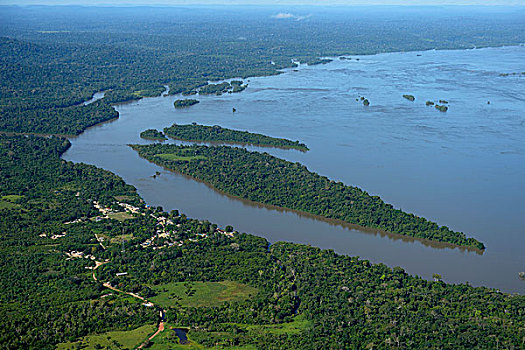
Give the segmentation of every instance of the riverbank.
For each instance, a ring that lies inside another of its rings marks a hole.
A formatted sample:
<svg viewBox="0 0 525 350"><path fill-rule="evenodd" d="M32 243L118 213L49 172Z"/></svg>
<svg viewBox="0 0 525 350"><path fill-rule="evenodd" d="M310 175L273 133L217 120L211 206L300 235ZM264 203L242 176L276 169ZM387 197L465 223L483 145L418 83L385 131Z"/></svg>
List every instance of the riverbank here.
<svg viewBox="0 0 525 350"><path fill-rule="evenodd" d="M143 159L162 168L167 171L174 173L196 182L201 183L213 191L230 199L238 201L255 208L263 208L285 213L292 213L302 217L324 222L334 226L339 226L350 230L354 230L372 235L391 239L395 241L399 240L406 243L418 242L428 247L435 249L458 249L464 252L474 252L482 256L485 250L478 249L468 246L464 246L443 242L439 242L417 237L415 237L394 233L379 229L354 224L341 220L328 218L320 215L316 215L308 212L254 201L241 197L233 195L219 189L212 184L201 179L191 176L157 163L145 157L139 156Z"/></svg>
<svg viewBox="0 0 525 350"><path fill-rule="evenodd" d="M448 282L468 282L514 291L523 290L522 283L516 276L521 269L518 258L519 232L513 213L493 194L502 191L507 198L520 197L516 193L507 195L507 183L519 188L519 154L503 152L508 148L520 150L512 141L520 138L512 133L504 139L494 139L493 126L499 124L498 132L508 134L512 129L500 126L515 122L509 113L520 104L506 102L496 89L485 90L482 95L491 94L491 105L486 104L487 96L479 96L467 86L457 86L445 96L433 90L454 86L448 76L453 74L477 86L493 79L501 79L506 91L514 93L517 79L499 78L499 71L515 71L513 58L521 48L512 47L501 49L423 52L421 57L411 53L389 54L361 57L360 61L337 61L314 67L302 65L277 76L251 79L249 88L239 95L205 96L200 104L186 111L174 112L172 102L177 96L147 98L117 107L121 118L115 122L91 129L78 139L64 158L94 164L120 174L137 187L148 203L182 211L193 217L212 220L223 225L234 223L241 230L265 237L271 241L288 240L333 249L342 254L357 255L392 266L401 266L411 273L431 279L433 273L439 273ZM137 137L141 131L150 127L161 129L175 121L179 123L219 124L229 128L255 131L283 137L283 130L295 130L293 137L305 141L311 149L307 154L269 148L271 155L307 165L310 169L336 180L363 188L404 210L426 217L460 231L468 232L486 243L487 251L480 255L457 249L434 249L417 241L407 242L365 233L293 213L255 206L223 196L204 185L177 175L171 175L135 156L125 145L129 143L145 143ZM399 91L409 91L422 100L440 95L456 107L444 118L437 119L422 106L412 106L404 102ZM388 72L379 72L387 84L416 84L417 88L391 88L380 86L369 76L386 67ZM367 109L352 103L358 93L377 101ZM478 147L486 160L483 171L472 159L477 159ZM434 84L419 85L417 77L426 80L437 77L441 80ZM506 178L505 185L492 189L502 175ZM487 113L493 116L480 124L479 117ZM90 156L93 149L99 149L103 157ZM156 180L149 177L159 170L163 172ZM475 74L478 70L491 72L495 74ZM235 116L231 112L231 105L238 107ZM393 81L391 70L401 82ZM472 178L472 171L484 175ZM376 85L373 91L361 90ZM348 83L348 74L352 74L352 81ZM509 175L505 169L515 169ZM458 134L470 135L459 139ZM467 92L470 98L461 98ZM505 103L506 109L497 108Z"/></svg>

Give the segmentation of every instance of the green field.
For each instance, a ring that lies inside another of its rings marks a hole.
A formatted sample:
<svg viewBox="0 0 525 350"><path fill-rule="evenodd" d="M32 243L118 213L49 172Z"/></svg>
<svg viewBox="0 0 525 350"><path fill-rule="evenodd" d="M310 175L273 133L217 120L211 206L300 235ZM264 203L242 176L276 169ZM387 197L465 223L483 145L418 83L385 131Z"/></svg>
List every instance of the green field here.
<svg viewBox="0 0 525 350"><path fill-rule="evenodd" d="M227 301L239 301L247 299L252 296L258 293L257 289L234 281L223 281L221 282L182 282L165 284L151 287L159 294L151 299L151 301L163 307L177 306L188 307L210 307L217 306Z"/></svg>
<svg viewBox="0 0 525 350"><path fill-rule="evenodd" d="M116 213L108 213L108 217L111 219L114 219L122 222L123 221L134 218L133 215L130 214L126 212L118 212Z"/></svg>
<svg viewBox="0 0 525 350"><path fill-rule="evenodd" d="M20 207L19 203L23 197L24 196L16 195L5 195L1 197L0 198L0 210L5 209L11 209Z"/></svg>
<svg viewBox="0 0 525 350"><path fill-rule="evenodd" d="M133 234L123 234L125 235L121 235L110 238L110 243L120 243L124 241L129 241L133 239Z"/></svg>
<svg viewBox="0 0 525 350"><path fill-rule="evenodd" d="M154 338L152 342L153 343L151 347L148 347L148 349L153 350L163 350L184 349L189 350L200 349L204 349L206 348L195 342L189 337L188 338L189 343L185 344L180 344L179 340L174 330L169 329L173 326L167 325L164 331Z"/></svg>
<svg viewBox="0 0 525 350"><path fill-rule="evenodd" d="M191 331L187 334L189 343L183 345L179 344L179 340L174 331L170 329L174 325L169 325L164 332L160 334L153 340L153 344L149 349L156 350L185 349L191 350L196 349L210 349L202 345L192 338L192 333L197 339L208 338L207 334L211 337L225 335L229 337L228 333L204 332L197 332L198 335ZM305 319L304 315L297 315L292 322L279 324L257 325L250 325L234 323L230 324L244 330L249 333L283 335L283 334L294 335L305 332L312 328L312 322ZM243 346L232 346L234 347L222 346L214 347L214 349L243 350L257 349L254 345L245 345Z"/></svg>
<svg viewBox="0 0 525 350"><path fill-rule="evenodd" d="M98 335L93 335L87 336L76 342L61 343L57 345L57 350L76 349L80 348L85 350L98 349L132 349L140 344L150 335L154 333L156 329L156 325L147 325L128 331L116 331L108 332Z"/></svg>
<svg viewBox="0 0 525 350"><path fill-rule="evenodd" d="M17 204L15 204L8 201L0 200L0 210L5 209L10 209L17 208L20 206Z"/></svg>
<svg viewBox="0 0 525 350"><path fill-rule="evenodd" d="M174 326L168 326L165 331L161 333L153 339L151 347L148 347L148 349L153 350L183 350L210 349L233 350L254 350L258 349L253 345L237 346L225 347L221 346L217 347L209 348L202 345L193 340L190 332L188 335L188 343L183 345L179 344L179 340L174 331L169 328Z"/></svg>
<svg viewBox="0 0 525 350"><path fill-rule="evenodd" d="M5 195L1 197L1 200L7 201L9 202L16 203L20 201L20 200L24 198L24 196L18 195Z"/></svg>
<svg viewBox="0 0 525 350"><path fill-rule="evenodd" d="M159 157L163 159L175 161L182 161L201 160L206 160L207 158L203 156L179 156L174 154L168 153L166 154L156 154L155 156Z"/></svg>

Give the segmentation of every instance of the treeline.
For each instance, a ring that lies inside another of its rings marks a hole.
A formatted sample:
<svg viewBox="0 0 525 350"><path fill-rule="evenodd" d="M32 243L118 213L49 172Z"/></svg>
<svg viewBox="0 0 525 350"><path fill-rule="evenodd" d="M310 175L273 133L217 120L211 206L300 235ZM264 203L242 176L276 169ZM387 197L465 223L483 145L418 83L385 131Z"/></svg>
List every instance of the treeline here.
<svg viewBox="0 0 525 350"><path fill-rule="evenodd" d="M16 106L12 108L0 108L0 130L10 132L19 132L42 133L69 135L78 135L88 127L106 121L120 117L118 113L105 100L100 100L88 105L76 105L65 107L34 108L29 109L22 106Z"/></svg>
<svg viewBox="0 0 525 350"><path fill-rule="evenodd" d="M186 141L207 142L220 142L229 143L248 144L258 146L266 146L284 148L291 148L303 151L309 151L308 147L303 143L282 138L276 138L256 133L252 133L247 131L240 131L231 129L223 128L217 125L213 126L207 126L194 123L193 124L183 125L174 124L170 127L163 129L166 135L175 139Z"/></svg>
<svg viewBox="0 0 525 350"><path fill-rule="evenodd" d="M242 148L220 147L164 145L132 145L142 157L173 170L206 182L218 189L231 195L261 203L302 211L367 227L377 228L390 232L408 236L480 249L484 249L484 244L472 238L467 238L464 233L452 231L446 226L440 226L424 218L396 209L391 205L384 202L377 196L372 196L357 187L347 186L340 182L336 182L312 172L299 163L292 163L272 156L266 153L250 152ZM196 156L205 157L207 161L180 161L157 156L159 154L173 154L177 156Z"/></svg>
<svg viewBox="0 0 525 350"><path fill-rule="evenodd" d="M212 94L221 95L224 93L236 93L244 91L248 86L242 82L244 81L234 80L230 81L232 82L226 82L215 84L207 84L203 86L198 89L198 93L202 95L208 95Z"/></svg>
<svg viewBox="0 0 525 350"><path fill-rule="evenodd" d="M2 7L0 18L0 131L75 134L95 123L112 118L109 104L160 95L169 84L170 94L193 93L202 86L202 93L240 92L246 85L238 80L231 81L231 88L207 82L235 78L278 74L282 68L293 67L292 59L311 64L326 62L321 57L345 54L368 54L393 51L464 48L518 44L524 42L521 17L497 15L464 18L447 10L434 10L423 20L418 14L402 13L404 26L399 26L390 13L385 17L366 11L356 16L354 12L342 16L338 13L306 22L276 20L268 13L251 12L230 10L208 21L202 20L207 14L205 9L188 12L180 8L142 10L129 8L125 11L108 8L50 8ZM97 91L105 91L106 95L96 106L98 116L94 117L93 110L79 106ZM348 37L367 38L349 42ZM43 28L59 28L47 33ZM245 25L248 16L250 25Z"/></svg>

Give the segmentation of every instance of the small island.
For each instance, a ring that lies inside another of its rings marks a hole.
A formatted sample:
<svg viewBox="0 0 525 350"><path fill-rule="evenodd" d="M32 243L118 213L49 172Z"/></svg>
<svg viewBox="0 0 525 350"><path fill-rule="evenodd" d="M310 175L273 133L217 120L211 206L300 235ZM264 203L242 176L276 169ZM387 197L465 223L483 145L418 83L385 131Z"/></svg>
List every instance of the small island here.
<svg viewBox="0 0 525 350"><path fill-rule="evenodd" d="M155 129L148 129L140 133L140 137L144 139L151 140L162 141L167 140L167 138L162 132Z"/></svg>
<svg viewBox="0 0 525 350"><path fill-rule="evenodd" d="M179 99L174 101L174 107L177 108L183 108L187 107L192 106L199 103L199 101L195 99Z"/></svg>
<svg viewBox="0 0 525 350"><path fill-rule="evenodd" d="M516 76L525 75L525 72L514 72L512 73L502 73L498 75L501 77Z"/></svg>
<svg viewBox="0 0 525 350"><path fill-rule="evenodd" d="M434 104L434 102L432 101L426 101L426 106L433 106Z"/></svg>
<svg viewBox="0 0 525 350"><path fill-rule="evenodd" d="M217 84L208 84L200 88L198 92L201 95L210 95L214 94L219 96L225 93L237 93L243 91L247 88L247 84L240 80L233 80L230 82L225 82Z"/></svg>
<svg viewBox="0 0 525 350"><path fill-rule="evenodd" d="M435 107L437 109L441 112L446 112L448 111L448 107L444 105L440 105L436 104Z"/></svg>
<svg viewBox="0 0 525 350"><path fill-rule="evenodd" d="M405 94L404 93L403 97L408 100L411 101L415 101L415 97L413 95Z"/></svg>
<svg viewBox="0 0 525 350"><path fill-rule="evenodd" d="M369 106L370 104L369 100L368 99L364 99L363 101L363 105L365 106Z"/></svg>
<svg viewBox="0 0 525 350"><path fill-rule="evenodd" d="M302 151L309 151L308 147L303 143L299 143L299 141L293 141L281 138L276 138L260 134L223 128L217 125L211 126L199 125L194 123L187 125L180 125L174 124L170 127L164 129L164 133L168 136L175 139L184 141L207 142L220 142L232 144L247 144L264 147L266 146L289 149L296 149Z"/></svg>
<svg viewBox="0 0 525 350"><path fill-rule="evenodd" d="M306 63L310 66L325 64L329 63L333 61L332 59L322 58L317 58L319 59L315 59L307 60Z"/></svg>

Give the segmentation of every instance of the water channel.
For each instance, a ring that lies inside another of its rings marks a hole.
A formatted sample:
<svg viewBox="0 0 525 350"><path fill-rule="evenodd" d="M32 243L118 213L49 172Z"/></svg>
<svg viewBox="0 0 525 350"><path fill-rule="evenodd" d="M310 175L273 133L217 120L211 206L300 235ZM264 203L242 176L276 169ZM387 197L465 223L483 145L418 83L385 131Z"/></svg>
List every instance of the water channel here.
<svg viewBox="0 0 525 350"><path fill-rule="evenodd" d="M190 217L207 219L221 226L232 225L238 230L265 237L271 242L284 240L332 249L341 254L356 255L374 262L403 267L407 272L430 279L433 273L442 274L443 281L493 287L509 292L525 293L525 281L520 280L518 273L525 270L525 79L525 46L468 50L395 53L337 59L325 65L310 66L302 65L276 76L247 79L249 87L241 93L218 96L197 96L201 103L186 109L174 110L173 101L181 96L159 96L117 106L121 118L91 128L72 140L72 146L64 155L64 159L92 164L114 172L136 187L143 198L151 205L161 205L165 210L178 209ZM425 217L483 241L488 249L482 254L388 235L372 230L358 230L287 211L273 209L248 203L217 193L201 183L167 171L140 158L127 144L153 142L140 139L139 133L148 128L161 129L174 123L184 124L193 122L226 127L297 140L307 144L311 151L304 153L292 150L250 148L304 164L311 170L335 180L360 187L399 208ZM449 110L444 113L424 103L428 100L435 101L448 100ZM370 101L368 108L358 101L361 95ZM417 98L413 102L403 98L402 94L411 94ZM157 170L162 175L153 178Z"/></svg>

